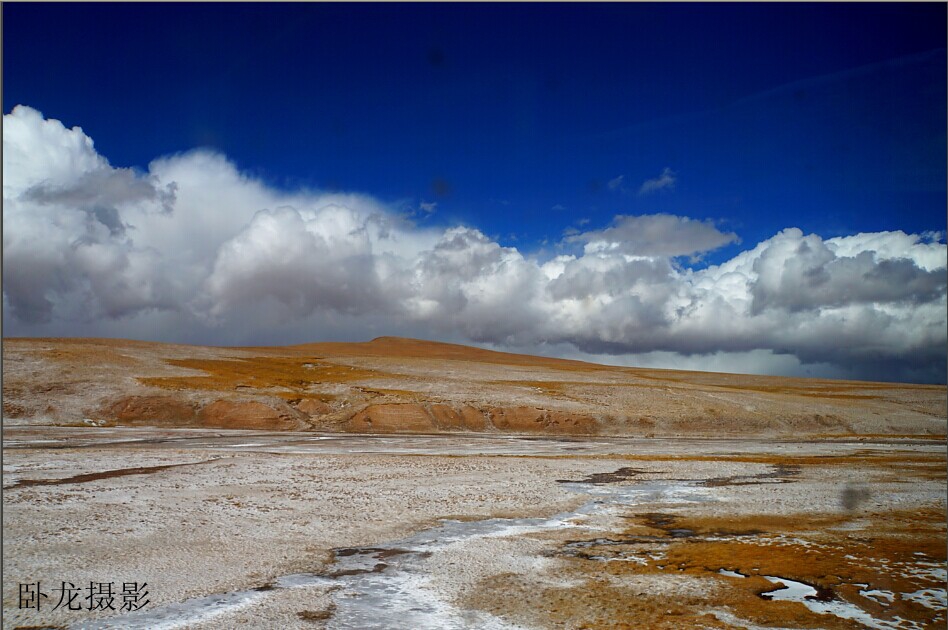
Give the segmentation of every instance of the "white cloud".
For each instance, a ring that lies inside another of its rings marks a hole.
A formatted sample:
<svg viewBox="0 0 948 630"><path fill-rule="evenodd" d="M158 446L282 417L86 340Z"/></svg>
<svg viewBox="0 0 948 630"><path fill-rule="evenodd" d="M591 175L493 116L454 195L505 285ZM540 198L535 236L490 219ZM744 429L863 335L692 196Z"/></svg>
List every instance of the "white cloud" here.
<svg viewBox="0 0 948 630"><path fill-rule="evenodd" d="M571 236L569 240L573 242L583 242L587 253L607 251L649 256L681 256L710 251L739 240L735 233L722 233L710 222L664 214L629 216L622 215L616 216L611 226L604 229Z"/></svg>
<svg viewBox="0 0 948 630"><path fill-rule="evenodd" d="M622 186L624 178L624 175L620 175L608 181L607 184L608 189L613 191L618 190L622 190Z"/></svg>
<svg viewBox="0 0 948 630"><path fill-rule="evenodd" d="M159 158L143 173L111 166L80 128L71 129L22 106L4 117L3 306L9 335L116 335L198 343L284 343L398 334L476 342L531 352L550 350L598 360L738 371L945 380L947 246L931 235L884 232L825 239L790 227L719 265L693 271L678 261L738 241L709 222L669 215L617 216L611 225L568 237L584 250L543 262L513 247L504 247L474 227L421 228L402 220L396 210L367 195L277 191L240 172L222 155L201 151Z"/></svg>
<svg viewBox="0 0 948 630"><path fill-rule="evenodd" d="M639 194L647 194L664 189L673 187L677 179L676 174L667 166L657 178L646 180L641 186L639 190Z"/></svg>

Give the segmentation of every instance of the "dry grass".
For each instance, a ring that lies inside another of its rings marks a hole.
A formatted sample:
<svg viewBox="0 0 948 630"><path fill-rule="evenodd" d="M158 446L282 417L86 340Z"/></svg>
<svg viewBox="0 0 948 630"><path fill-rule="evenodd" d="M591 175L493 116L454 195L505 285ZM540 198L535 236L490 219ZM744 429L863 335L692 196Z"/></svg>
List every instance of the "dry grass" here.
<svg viewBox="0 0 948 630"><path fill-rule="evenodd" d="M545 627L630 629L635 628L727 628L710 613L718 610L763 627L826 628L862 628L859 624L831 615L819 614L796 602L771 601L759 595L780 588L761 576L778 576L809 584L822 596L852 602L881 620L898 616L937 628L945 616L899 596L890 606L882 606L860 595L858 584L895 593L909 593L939 584L907 571L920 560L945 565L945 512L935 507L913 511L898 511L870 516L871 525L856 533L835 529L852 519L840 514L789 515L754 515L739 517L686 516L647 514L632 515L632 523L623 533L597 545L594 538L581 554L564 553L565 568L557 577L574 583L562 586L539 586L523 576L508 573L492 579L469 598L469 603L502 616L528 615ZM744 579L720 575L721 568L744 574Z"/></svg>
<svg viewBox="0 0 948 630"><path fill-rule="evenodd" d="M147 378L138 379L145 385L172 390L232 391L241 387L257 389L268 388L284 388L291 392L302 393L314 385L330 383L346 383L373 378L383 378L392 375L373 370L335 364L318 357L305 358L261 356L250 359L215 360L195 359L171 359L166 362L173 366L202 371L205 375Z"/></svg>

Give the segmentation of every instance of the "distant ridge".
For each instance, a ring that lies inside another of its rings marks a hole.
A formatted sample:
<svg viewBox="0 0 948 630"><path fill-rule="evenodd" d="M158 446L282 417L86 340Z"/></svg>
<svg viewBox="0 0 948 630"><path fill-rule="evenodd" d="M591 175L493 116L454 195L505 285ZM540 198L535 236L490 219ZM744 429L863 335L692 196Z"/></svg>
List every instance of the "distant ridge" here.
<svg viewBox="0 0 948 630"><path fill-rule="evenodd" d="M559 366L570 369L618 369L613 366L608 366L576 360L553 358L484 349L460 344L394 336L379 336L367 342L320 342L287 346L287 348L309 351L317 351L321 349L341 354L367 356L406 357L424 359L434 359L481 362L514 365L555 367Z"/></svg>

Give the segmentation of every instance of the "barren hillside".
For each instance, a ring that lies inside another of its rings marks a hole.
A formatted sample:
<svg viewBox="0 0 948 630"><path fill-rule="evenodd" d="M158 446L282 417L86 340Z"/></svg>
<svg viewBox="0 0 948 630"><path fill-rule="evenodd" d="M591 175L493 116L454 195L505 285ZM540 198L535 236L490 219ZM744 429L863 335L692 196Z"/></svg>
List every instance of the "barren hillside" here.
<svg viewBox="0 0 948 630"><path fill-rule="evenodd" d="M385 337L365 343L319 343L287 347L216 348L102 339L7 339L3 341L3 415L5 424L138 425L382 433L487 432L545 434L659 436L771 435L776 437L878 435L945 436L946 430L946 387L804 379L616 367L490 351L458 345Z"/></svg>

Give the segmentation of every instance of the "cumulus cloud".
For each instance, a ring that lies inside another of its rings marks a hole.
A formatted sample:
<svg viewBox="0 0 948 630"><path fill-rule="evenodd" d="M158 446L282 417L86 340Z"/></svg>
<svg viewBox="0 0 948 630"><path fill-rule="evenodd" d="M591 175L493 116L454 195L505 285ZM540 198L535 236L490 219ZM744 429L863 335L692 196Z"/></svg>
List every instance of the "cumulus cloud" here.
<svg viewBox="0 0 948 630"><path fill-rule="evenodd" d="M355 313L381 308L385 303L379 274L373 261L367 225L364 219L347 208L332 205L304 213L288 207L258 211L246 228L219 248L213 268L203 286L211 305L209 312L216 317L259 300L272 299L283 305L293 316L305 316L318 308Z"/></svg>
<svg viewBox="0 0 948 630"><path fill-rule="evenodd" d="M652 193L664 189L673 187L677 179L676 174L667 166L657 178L646 180L641 186L639 190L640 195Z"/></svg>
<svg viewBox="0 0 948 630"><path fill-rule="evenodd" d="M752 289L751 313L758 314L769 308L780 307L792 312L818 308L839 308L847 305L899 303L921 305L935 300L945 292L946 277L943 270L935 268L927 269L916 260L900 257L892 258L868 248L868 241L857 248L845 245L839 239L824 241L814 235L804 236L798 229L784 231L772 240L771 245L753 264L758 278ZM841 247L851 255L841 256L836 253Z"/></svg>
<svg viewBox="0 0 948 630"><path fill-rule="evenodd" d="M498 243L473 226L419 227L403 219L396 209L367 195L276 190L241 172L221 154L199 151L155 159L144 173L110 165L80 128L69 129L24 106L4 116L3 307L9 335L110 335L202 343L286 343L399 334L473 342L532 352L548 349L596 360L743 371L938 381L945 380L947 251L941 234L872 233L825 239L790 227L719 265L691 270L684 260L739 241L711 222L670 215L617 216L610 225L569 235L563 245L583 246L573 254L547 259Z"/></svg>
<svg viewBox="0 0 948 630"><path fill-rule="evenodd" d="M624 178L624 175L620 175L608 181L607 184L608 189L613 191L617 190L621 190Z"/></svg>

